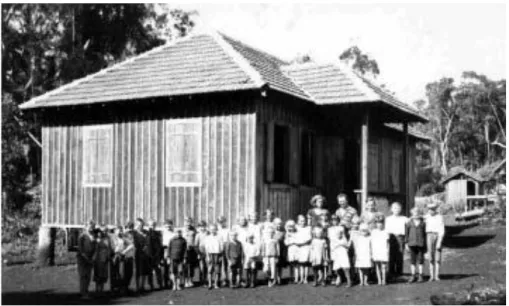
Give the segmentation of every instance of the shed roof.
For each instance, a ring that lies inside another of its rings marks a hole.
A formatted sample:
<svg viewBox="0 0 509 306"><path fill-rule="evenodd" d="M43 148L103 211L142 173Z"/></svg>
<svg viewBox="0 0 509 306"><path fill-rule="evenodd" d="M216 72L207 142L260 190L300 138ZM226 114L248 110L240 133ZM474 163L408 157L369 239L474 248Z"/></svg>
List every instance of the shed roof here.
<svg viewBox="0 0 509 306"><path fill-rule="evenodd" d="M432 139L428 136L424 134L413 128L409 127L408 132L409 136L421 141L430 142ZM401 132L403 132L403 128L402 126L398 124L388 123L384 123L385 126L391 129Z"/></svg>
<svg viewBox="0 0 509 306"><path fill-rule="evenodd" d="M481 176L477 174L467 170L462 167L455 167L450 170L448 175L442 179L440 183L444 184L453 179L461 175L464 175L478 182L483 182L485 181Z"/></svg>
<svg viewBox="0 0 509 306"><path fill-rule="evenodd" d="M161 46L78 80L36 97L21 105L22 109L38 108L122 101L165 96L258 89L266 87L321 105L332 104L372 102L381 102L391 106L417 121L427 121L414 108L400 101L370 81L356 74L332 64L312 64L292 65L272 55L249 46L220 33L196 33Z"/></svg>

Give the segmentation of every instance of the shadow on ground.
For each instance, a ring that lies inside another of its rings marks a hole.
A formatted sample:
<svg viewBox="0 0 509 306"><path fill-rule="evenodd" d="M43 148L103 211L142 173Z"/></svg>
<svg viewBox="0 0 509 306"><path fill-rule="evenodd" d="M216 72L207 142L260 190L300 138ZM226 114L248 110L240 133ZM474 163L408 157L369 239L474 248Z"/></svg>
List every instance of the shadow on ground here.
<svg viewBox="0 0 509 306"><path fill-rule="evenodd" d="M80 293L68 293L56 292L53 290L41 290L43 291L27 292L14 292L2 293L2 304L13 305L23 305L30 304L34 305L41 304L48 304L65 305L70 304L93 305L120 304L122 303L121 299L136 296L133 294L126 296L120 296L107 291L101 296L96 294L92 294L92 298L88 300L82 299ZM141 297L144 294L136 295Z"/></svg>
<svg viewBox="0 0 509 306"><path fill-rule="evenodd" d="M445 236L443 244L444 246L450 248L474 248L479 246L494 238L497 235L473 235L471 236Z"/></svg>

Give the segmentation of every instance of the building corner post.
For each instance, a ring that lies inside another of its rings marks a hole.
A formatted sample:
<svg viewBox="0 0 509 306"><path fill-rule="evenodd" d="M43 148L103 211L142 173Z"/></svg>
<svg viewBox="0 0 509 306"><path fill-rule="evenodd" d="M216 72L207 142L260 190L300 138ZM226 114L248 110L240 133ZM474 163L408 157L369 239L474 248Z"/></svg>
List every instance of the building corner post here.
<svg viewBox="0 0 509 306"><path fill-rule="evenodd" d="M364 205L367 199L368 193L368 157L369 135L369 113L367 110L366 113L363 115L361 131L361 196L359 209L361 214L364 208Z"/></svg>

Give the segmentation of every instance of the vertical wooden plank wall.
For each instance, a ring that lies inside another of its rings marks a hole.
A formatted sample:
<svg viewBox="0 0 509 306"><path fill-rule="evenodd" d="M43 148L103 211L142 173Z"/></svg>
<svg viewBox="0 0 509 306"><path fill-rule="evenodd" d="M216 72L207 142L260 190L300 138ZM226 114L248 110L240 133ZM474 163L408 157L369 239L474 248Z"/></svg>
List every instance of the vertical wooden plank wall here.
<svg viewBox="0 0 509 306"><path fill-rule="evenodd" d="M316 186L309 187L296 184L273 184L267 183L266 176L266 148L268 144L267 137L267 123L275 121L289 125L292 129L299 128L308 128L313 131L316 131L316 127L312 125L312 120L308 119L309 114L305 114L296 110L295 105L300 102L281 99L275 96L271 97L269 92L269 98L260 99L257 103L256 111L257 115L256 131L256 162L257 166L256 175L256 198L257 206L256 210L261 214L267 209L273 209L276 215L284 220L291 218L295 219L298 214L305 214L309 208L309 201L312 196L320 191Z"/></svg>
<svg viewBox="0 0 509 306"><path fill-rule="evenodd" d="M43 151L42 220L44 225L63 227L81 227L89 218L108 225L124 225L127 221L141 217L146 220L153 219L161 223L166 219L173 219L177 226L183 226L184 217L190 216L196 220L214 221L221 215L225 216L231 225L235 224L238 217L255 211L255 164L256 116L253 112L245 109L240 113L205 115L205 110L201 110L202 128L201 142L202 174L202 185L194 187L165 187L165 164L166 152L165 125L168 119L157 119L141 116L128 121L120 118L111 124L113 131L112 152L113 150L112 183L111 187L85 187L82 183L83 152L82 126L45 126L42 130Z"/></svg>

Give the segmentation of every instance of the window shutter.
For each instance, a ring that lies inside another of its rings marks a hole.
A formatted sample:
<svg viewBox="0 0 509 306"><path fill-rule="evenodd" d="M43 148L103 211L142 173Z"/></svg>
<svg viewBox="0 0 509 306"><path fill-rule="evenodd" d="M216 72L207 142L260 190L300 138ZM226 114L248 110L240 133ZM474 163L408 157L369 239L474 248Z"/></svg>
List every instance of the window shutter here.
<svg viewBox="0 0 509 306"><path fill-rule="evenodd" d="M318 135L315 139L315 183L317 187L323 187L323 161L324 163L323 154L323 137L319 136Z"/></svg>
<svg viewBox="0 0 509 306"><path fill-rule="evenodd" d="M369 160L368 164L369 178L369 190L374 191L378 191L379 189L379 165L380 167L379 158L379 151L378 144L374 143L370 143L369 146Z"/></svg>
<svg viewBox="0 0 509 306"><path fill-rule="evenodd" d="M274 180L274 122L270 122L266 123L266 162L265 160L266 166L266 181L269 182L273 182Z"/></svg>
<svg viewBox="0 0 509 306"><path fill-rule="evenodd" d="M300 181L300 142L300 129L297 127L291 127L290 130L290 184L295 185L299 185Z"/></svg>

